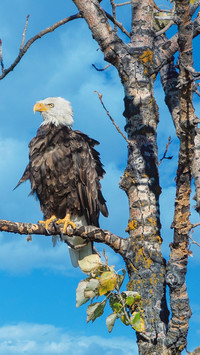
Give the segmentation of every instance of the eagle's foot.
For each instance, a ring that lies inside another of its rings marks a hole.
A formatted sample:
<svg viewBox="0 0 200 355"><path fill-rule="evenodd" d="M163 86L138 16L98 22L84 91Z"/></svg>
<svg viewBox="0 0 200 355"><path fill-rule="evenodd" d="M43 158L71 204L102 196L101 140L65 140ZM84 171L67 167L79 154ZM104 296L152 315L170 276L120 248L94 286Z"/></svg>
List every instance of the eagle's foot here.
<svg viewBox="0 0 200 355"><path fill-rule="evenodd" d="M56 224L63 224L63 234L65 234L67 232L68 228L68 226L71 226L73 230L76 229L76 224L70 220L70 215L69 213L62 219L58 219L56 222ZM72 234L71 232L70 230L70 234Z"/></svg>
<svg viewBox="0 0 200 355"><path fill-rule="evenodd" d="M54 215L53 214L50 218L45 220L46 221L41 221L40 219L39 223L42 224L46 225L45 226L45 228L48 232L49 224L53 222L58 218Z"/></svg>

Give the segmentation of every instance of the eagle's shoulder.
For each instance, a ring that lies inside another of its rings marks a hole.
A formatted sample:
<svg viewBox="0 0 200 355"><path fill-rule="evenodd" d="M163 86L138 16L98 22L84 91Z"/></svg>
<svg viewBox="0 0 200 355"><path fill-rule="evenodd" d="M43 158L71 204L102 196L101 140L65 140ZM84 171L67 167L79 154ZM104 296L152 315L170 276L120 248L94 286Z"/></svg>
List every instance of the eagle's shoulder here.
<svg viewBox="0 0 200 355"><path fill-rule="evenodd" d="M89 146L94 147L95 145L99 145L99 142L96 140L89 137L89 136L82 132L78 130L75 130L71 132L74 132L74 134L77 134L75 135L89 144Z"/></svg>

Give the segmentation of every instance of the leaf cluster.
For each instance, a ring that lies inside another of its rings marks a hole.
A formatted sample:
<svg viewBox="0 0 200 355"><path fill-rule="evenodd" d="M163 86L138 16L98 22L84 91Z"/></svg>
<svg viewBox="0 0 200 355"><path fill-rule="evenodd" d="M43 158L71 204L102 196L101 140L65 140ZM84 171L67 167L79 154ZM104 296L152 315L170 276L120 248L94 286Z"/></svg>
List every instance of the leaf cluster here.
<svg viewBox="0 0 200 355"><path fill-rule="evenodd" d="M105 257L105 263L103 264L100 258L97 254L93 254L79 261L79 265L82 271L88 275L88 277L79 283L76 292L76 307L79 307L89 301L91 302L87 308L87 322L91 321L93 322L103 314L106 304L110 306L112 313L106 318L106 324L109 332L111 332L117 319L120 319L122 323L127 326L129 325L138 332L144 332L144 321L141 315L141 311L139 306L140 296L137 292L129 291L125 291L121 292L120 290L124 280L126 273L125 269L122 269L120 274L114 270L114 266L109 266ZM99 301L94 302L95 298ZM98 300L102 297L102 299Z"/></svg>

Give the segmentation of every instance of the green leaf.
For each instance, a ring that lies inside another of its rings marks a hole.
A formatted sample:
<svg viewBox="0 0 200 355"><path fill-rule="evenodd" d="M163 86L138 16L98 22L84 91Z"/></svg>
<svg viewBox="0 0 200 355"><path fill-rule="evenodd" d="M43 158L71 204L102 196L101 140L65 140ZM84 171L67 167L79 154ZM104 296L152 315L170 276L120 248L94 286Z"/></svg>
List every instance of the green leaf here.
<svg viewBox="0 0 200 355"><path fill-rule="evenodd" d="M135 303L135 298L132 296L128 296L126 300L126 304L130 307Z"/></svg>
<svg viewBox="0 0 200 355"><path fill-rule="evenodd" d="M136 301L140 300L141 298L141 297L138 292L132 291L123 291L122 293L122 297L126 299L129 297L133 297L135 300Z"/></svg>
<svg viewBox="0 0 200 355"><path fill-rule="evenodd" d="M117 302L115 302L112 306L113 311L117 313L120 313L122 309L122 307L123 307L121 303Z"/></svg>
<svg viewBox="0 0 200 355"><path fill-rule="evenodd" d="M104 310L107 300L105 300L101 302L97 302L92 304L88 306L87 311L87 322L91 321L91 319L93 323L94 321L94 320L98 318L103 314Z"/></svg>
<svg viewBox="0 0 200 355"><path fill-rule="evenodd" d="M113 313L109 315L106 320L106 323L109 333L111 332L114 326L115 322L118 317L119 316L115 313Z"/></svg>
<svg viewBox="0 0 200 355"><path fill-rule="evenodd" d="M130 319L131 323L131 324L136 331L140 332L144 332L145 329L143 317L142 319L140 312L133 312L133 313Z"/></svg>
<svg viewBox="0 0 200 355"><path fill-rule="evenodd" d="M110 294L109 300L109 304L113 311L113 312L117 312L121 309L122 305L121 305L119 296L115 293L111 295Z"/></svg>
<svg viewBox="0 0 200 355"><path fill-rule="evenodd" d="M88 283L87 281L82 280L78 285L77 289L76 290L76 307L79 307L88 301L89 301L90 298L89 297L85 297L85 294L84 294L86 287Z"/></svg>
<svg viewBox="0 0 200 355"><path fill-rule="evenodd" d="M99 291L99 295L101 295L105 294L110 291L114 290L117 283L117 277L118 277L116 273L111 271L107 271L102 273L99 279L100 284Z"/></svg>
<svg viewBox="0 0 200 355"><path fill-rule="evenodd" d="M81 260L78 261L79 266L84 273L89 274L94 272L98 270L102 265L101 259L98 254L94 254L87 256Z"/></svg>

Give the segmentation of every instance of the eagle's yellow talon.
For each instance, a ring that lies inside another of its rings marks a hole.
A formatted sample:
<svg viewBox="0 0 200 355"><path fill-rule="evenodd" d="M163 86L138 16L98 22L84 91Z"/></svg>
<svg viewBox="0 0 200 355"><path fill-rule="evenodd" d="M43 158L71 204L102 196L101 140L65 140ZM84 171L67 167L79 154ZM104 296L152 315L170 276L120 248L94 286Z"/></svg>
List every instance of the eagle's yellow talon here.
<svg viewBox="0 0 200 355"><path fill-rule="evenodd" d="M66 216L62 219L58 219L56 222L56 224L63 224L63 233L66 233L67 229L68 226L71 225L73 229L76 229L76 227L75 223L70 220L70 214L66 214Z"/></svg>
<svg viewBox="0 0 200 355"><path fill-rule="evenodd" d="M48 230L49 224L56 220L57 219L55 215L53 215L48 219L47 219L44 221L40 220L39 222L40 224L44 224L45 225L45 229Z"/></svg>

